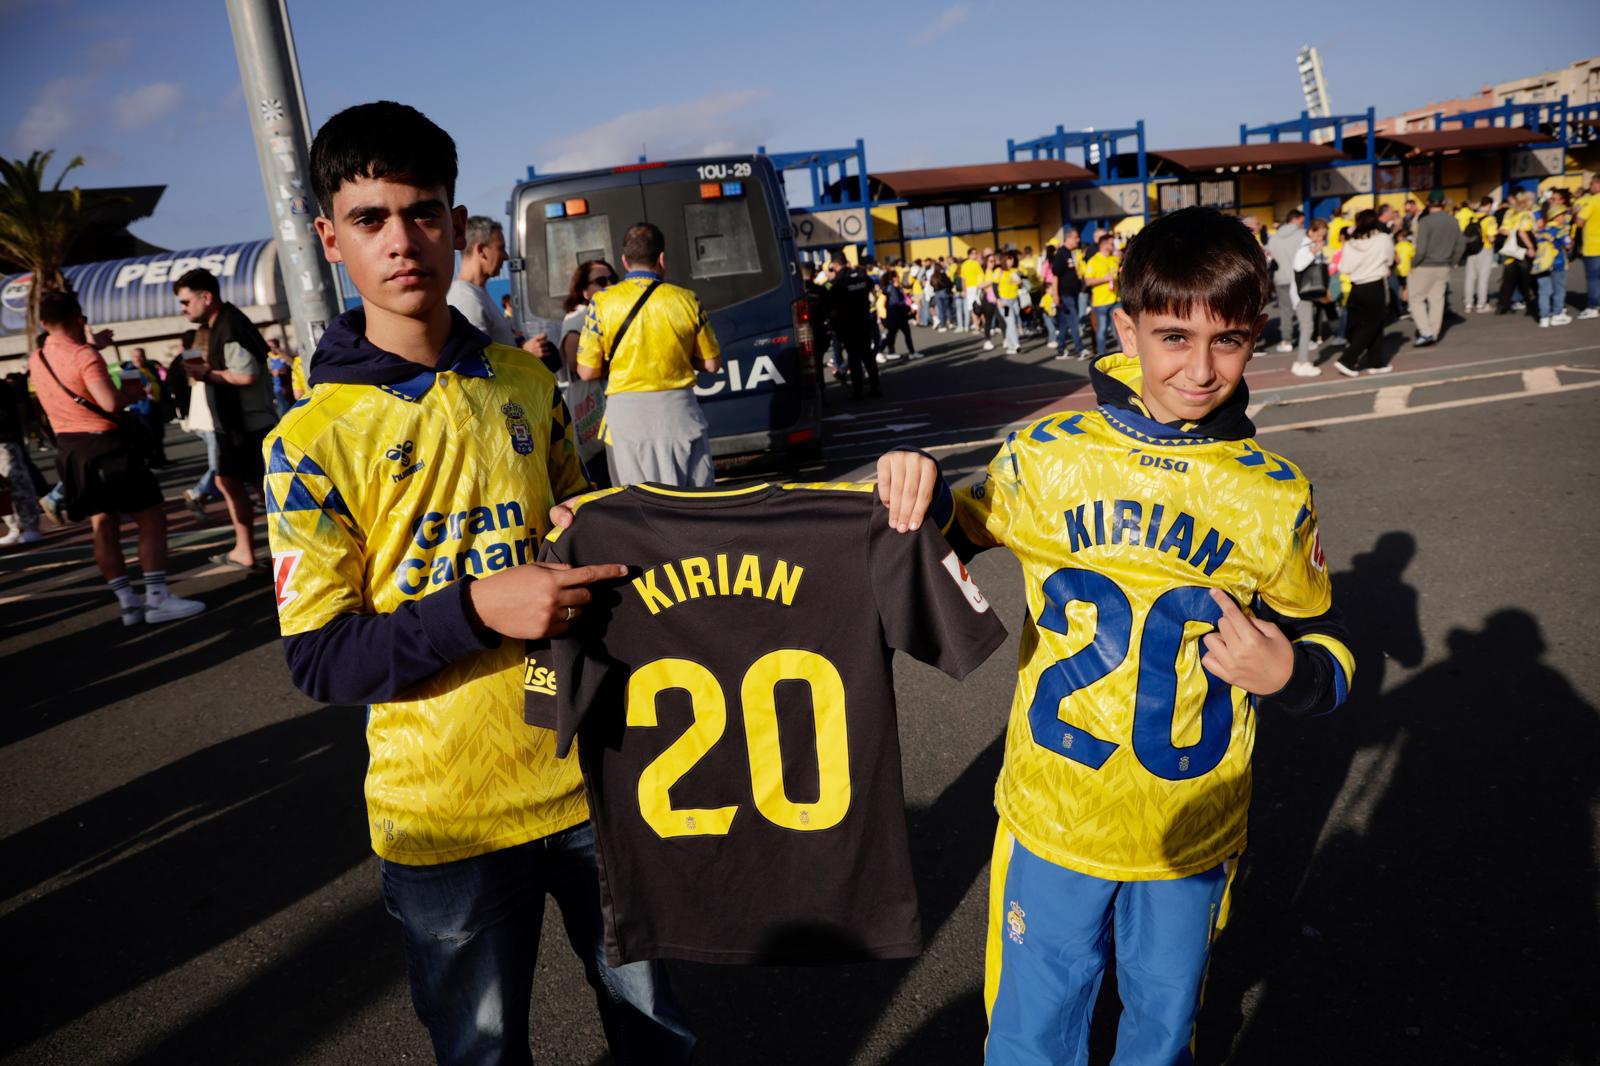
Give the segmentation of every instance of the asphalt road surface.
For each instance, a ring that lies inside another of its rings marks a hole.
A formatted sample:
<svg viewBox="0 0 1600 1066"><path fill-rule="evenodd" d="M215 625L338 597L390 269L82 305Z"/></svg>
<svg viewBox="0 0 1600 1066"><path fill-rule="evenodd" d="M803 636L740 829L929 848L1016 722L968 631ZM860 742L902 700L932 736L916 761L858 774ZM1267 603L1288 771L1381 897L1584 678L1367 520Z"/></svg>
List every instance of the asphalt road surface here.
<svg viewBox="0 0 1600 1066"><path fill-rule="evenodd" d="M1291 456L1313 477L1335 590L1355 633L1361 673L1346 709L1325 719L1260 721L1252 831L1230 923L1215 953L1200 1026L1200 1062L1592 1064L1600 1059L1595 813L1600 744L1596 559L1600 558L1600 320L1540 331L1528 320L1474 316L1431 351L1404 350L1396 374L1359 380L1291 378L1286 355L1261 355L1249 377L1263 445ZM363 709L317 705L291 688L283 665L267 580L206 565L230 535L172 505L175 588L208 603L206 614L172 626L124 629L90 563L82 528L59 529L32 550L0 552L0 930L8 989L0 1001L0 1057L24 1063L383 1063L430 1060L429 1044L408 1003L397 926L383 910L362 811ZM907 804L928 949L917 961L813 969L670 967L709 1064L973 1063L981 1059L984 920L992 805L1017 652L1015 638L962 684L902 656L896 668ZM954 479L973 476L1009 428L1034 417L1092 407L1081 364L1056 361L1035 341L1016 358L981 352L972 336L917 331L931 358L886 367L883 402L852 404L833 386L824 476L862 476L891 442L930 448ZM535 1055L545 1064L605 1061L594 1005L552 910L545 925L533 1011ZM980 556L971 571L1015 635L1024 605L1018 567L1006 552ZM202 451L194 441L173 445L169 498L198 473ZM1114 983L1103 991L1094 1061L1108 1060L1114 1028Z"/></svg>

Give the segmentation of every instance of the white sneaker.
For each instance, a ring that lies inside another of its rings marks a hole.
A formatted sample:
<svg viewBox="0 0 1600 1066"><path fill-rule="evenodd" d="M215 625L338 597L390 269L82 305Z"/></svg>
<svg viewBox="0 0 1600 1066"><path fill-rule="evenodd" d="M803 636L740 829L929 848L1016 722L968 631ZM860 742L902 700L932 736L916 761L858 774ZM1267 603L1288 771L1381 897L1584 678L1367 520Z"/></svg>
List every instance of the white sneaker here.
<svg viewBox="0 0 1600 1066"><path fill-rule="evenodd" d="M925 358L925 353L919 352L914 352L909 354L908 359L915 360Z"/></svg>
<svg viewBox="0 0 1600 1066"><path fill-rule="evenodd" d="M1320 340L1314 340L1308 343L1308 352L1314 352L1319 350L1323 342Z"/></svg>
<svg viewBox="0 0 1600 1066"><path fill-rule="evenodd" d="M143 605L121 607L121 619L124 626L129 627L141 624L145 619L145 609Z"/></svg>
<svg viewBox="0 0 1600 1066"><path fill-rule="evenodd" d="M1390 373L1393 369L1392 365L1386 365L1384 366L1368 368L1365 372L1370 375L1378 375Z"/></svg>
<svg viewBox="0 0 1600 1066"><path fill-rule="evenodd" d="M0 535L0 546L9 546L21 543L22 539L22 530L20 528L9 531L3 535Z"/></svg>
<svg viewBox="0 0 1600 1066"><path fill-rule="evenodd" d="M1477 308L1478 313L1493 313L1494 307L1491 305L1485 304L1487 305L1482 305Z"/></svg>
<svg viewBox="0 0 1600 1066"><path fill-rule="evenodd" d="M1276 345L1275 351L1282 353L1290 352L1294 350L1294 346L1288 342L1284 341Z"/></svg>
<svg viewBox="0 0 1600 1066"><path fill-rule="evenodd" d="M883 354L878 354L876 357L876 363L879 365L886 365L890 360Z"/></svg>
<svg viewBox="0 0 1600 1066"><path fill-rule="evenodd" d="M1564 312L1554 316L1550 320L1552 326L1560 326L1570 324L1573 320L1571 316Z"/></svg>
<svg viewBox="0 0 1600 1066"><path fill-rule="evenodd" d="M201 613L207 608L202 601L186 599L169 594L154 602L147 594L143 612L144 620L150 623L161 623L185 619ZM128 624L124 611L124 623Z"/></svg>
<svg viewBox="0 0 1600 1066"><path fill-rule="evenodd" d="M1360 372L1347 366L1342 362L1336 361L1333 365L1338 372L1345 376L1353 378L1360 376Z"/></svg>
<svg viewBox="0 0 1600 1066"><path fill-rule="evenodd" d="M1308 362L1297 362L1290 367L1292 374L1297 376L1308 377L1320 376L1322 372L1320 368Z"/></svg>
<svg viewBox="0 0 1600 1066"><path fill-rule="evenodd" d="M982 346L982 350L987 351L992 351L995 347L994 343L990 340L986 340Z"/></svg>
<svg viewBox="0 0 1600 1066"><path fill-rule="evenodd" d="M1586 308L1577 316L1579 320L1586 320L1600 317L1600 308Z"/></svg>
<svg viewBox="0 0 1600 1066"><path fill-rule="evenodd" d="M1549 328L1551 324L1551 319L1547 317L1543 317L1538 320L1538 328Z"/></svg>

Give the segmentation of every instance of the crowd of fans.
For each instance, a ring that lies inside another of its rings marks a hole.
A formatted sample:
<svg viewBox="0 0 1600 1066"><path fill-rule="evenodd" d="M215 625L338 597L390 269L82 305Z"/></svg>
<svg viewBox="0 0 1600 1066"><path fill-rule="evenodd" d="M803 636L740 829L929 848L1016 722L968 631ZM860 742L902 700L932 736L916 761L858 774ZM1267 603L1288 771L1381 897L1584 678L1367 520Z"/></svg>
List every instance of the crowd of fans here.
<svg viewBox="0 0 1600 1066"><path fill-rule="evenodd" d="M1441 195L1311 219L1295 208L1274 226L1245 217L1273 266L1277 291L1276 351L1295 354L1290 369L1296 376L1320 377L1322 357L1344 376L1388 374L1397 348L1387 328L1406 317L1415 325L1414 348L1439 344L1449 312L1452 272L1462 266L1458 306L1466 313L1524 314L1544 329L1600 315L1600 176L1577 198L1562 187L1454 204ZM1018 353L1026 341L1043 341L1059 359L1091 359L1121 348L1112 322L1125 234L1096 229L1083 236L1068 226L1058 246L968 249L964 255L851 263L838 253L825 265L803 265L820 357L856 397L881 396L878 367L902 359L921 359L911 327L981 336L981 349ZM165 426L173 422L207 442L207 467L182 497L201 520L211 504L225 500L236 535L235 547L212 561L248 570L257 566L250 544L253 478L232 476L253 440L308 391L301 358L248 327L264 367L247 374L230 371L226 359L253 366L232 337L214 338L221 298L202 287L184 291L204 305L165 366L152 361L139 346L106 364L118 437L148 470L165 466ZM586 464L603 472L602 419L606 384L576 374L578 339L592 300L620 278L611 264L595 259L575 271L559 343L517 335L508 300L497 309L483 286L506 259L499 224L475 216L450 303L478 328L543 358L563 379ZM34 375L16 373L0 382L0 546L35 543L41 516L70 519L67 477L50 486L29 451L59 445ZM1576 317L1568 311L1568 269L1574 257L1584 264L1586 297ZM114 344L110 331L84 332L84 347L101 352ZM229 314L225 333L247 327ZM231 425L218 431L218 411Z"/></svg>

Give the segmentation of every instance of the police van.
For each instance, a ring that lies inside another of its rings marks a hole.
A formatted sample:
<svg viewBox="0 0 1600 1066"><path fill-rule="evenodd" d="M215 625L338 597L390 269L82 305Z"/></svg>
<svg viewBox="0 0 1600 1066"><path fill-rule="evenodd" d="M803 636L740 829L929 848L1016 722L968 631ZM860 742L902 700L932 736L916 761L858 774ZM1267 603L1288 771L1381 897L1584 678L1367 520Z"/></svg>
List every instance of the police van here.
<svg viewBox="0 0 1600 1066"><path fill-rule="evenodd" d="M580 173L531 177L515 186L509 203L511 290L518 321L530 327L536 319L560 321L573 272L581 262L602 258L622 273L620 251L627 228L641 221L656 224L665 236L666 281L693 290L706 310L722 350L723 369L716 374L701 373L695 389L711 428L713 456L722 459L770 454L785 462L814 458L821 446L821 383L817 376L808 308L779 175L767 157L756 155L642 163Z"/></svg>

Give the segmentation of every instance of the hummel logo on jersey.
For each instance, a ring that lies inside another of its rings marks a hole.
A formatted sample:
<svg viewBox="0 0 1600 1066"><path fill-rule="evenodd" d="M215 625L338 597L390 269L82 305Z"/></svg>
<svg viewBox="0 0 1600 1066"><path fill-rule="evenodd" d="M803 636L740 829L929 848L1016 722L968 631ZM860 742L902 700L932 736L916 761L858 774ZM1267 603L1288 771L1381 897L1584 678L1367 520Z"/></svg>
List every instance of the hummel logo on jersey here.
<svg viewBox="0 0 1600 1066"><path fill-rule="evenodd" d="M398 482L408 477L424 466L425 462L420 459L414 463L410 462L414 446L413 441L407 440L391 448L385 453L388 460L409 464L397 473L390 476L393 482Z"/></svg>
<svg viewBox="0 0 1600 1066"><path fill-rule="evenodd" d="M974 611L981 614L989 610L989 604L955 553L951 552L941 560L943 566L961 589L967 601Z"/></svg>

